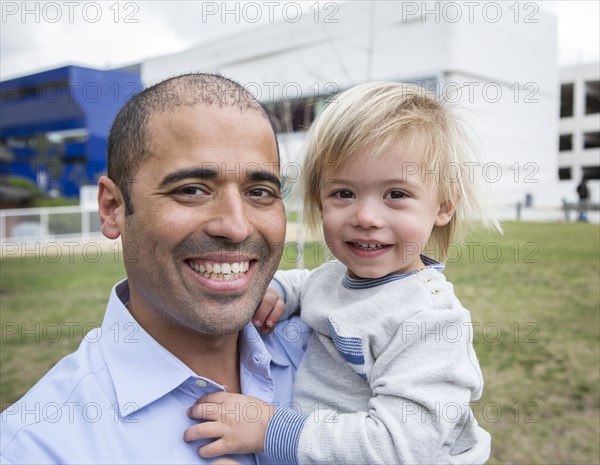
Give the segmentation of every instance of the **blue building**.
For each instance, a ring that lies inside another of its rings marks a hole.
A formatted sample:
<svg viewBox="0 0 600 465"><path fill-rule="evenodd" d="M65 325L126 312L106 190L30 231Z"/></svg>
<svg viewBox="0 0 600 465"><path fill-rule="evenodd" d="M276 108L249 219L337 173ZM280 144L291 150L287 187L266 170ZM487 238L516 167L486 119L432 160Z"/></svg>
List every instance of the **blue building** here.
<svg viewBox="0 0 600 465"><path fill-rule="evenodd" d="M95 184L99 176L106 172L106 148L108 133L114 117L126 101L142 89L139 72L131 72L124 70L99 70L75 66L68 66L0 82L0 143L2 151L1 175L4 180L9 175L34 181L41 189L69 197L78 196L80 185Z"/></svg>

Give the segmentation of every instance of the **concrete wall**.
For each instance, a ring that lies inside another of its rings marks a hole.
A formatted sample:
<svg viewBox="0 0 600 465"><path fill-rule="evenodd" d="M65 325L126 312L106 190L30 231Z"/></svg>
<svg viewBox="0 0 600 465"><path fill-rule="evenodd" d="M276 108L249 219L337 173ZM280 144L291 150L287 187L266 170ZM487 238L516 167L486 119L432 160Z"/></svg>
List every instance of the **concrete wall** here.
<svg viewBox="0 0 600 465"><path fill-rule="evenodd" d="M585 81L600 81L600 63L590 64L568 67L561 69L560 78L561 83L574 83L574 113L572 117L560 118L559 134L573 134L573 150L565 152L559 152L558 161L560 167L572 167L572 179L559 182L558 190L561 196L573 201L577 199L576 188L582 176L582 166L600 166L600 148L583 149L583 133L588 132L598 132L600 128L600 113L585 115ZM600 202L600 180L590 180L588 184L593 202Z"/></svg>
<svg viewBox="0 0 600 465"><path fill-rule="evenodd" d="M441 96L457 103L461 113L477 133L487 160L501 167L500 174L491 164L486 172L498 202L511 208L530 194L535 206L556 206L560 202L557 171L559 87L558 78L556 18L539 10L535 3L493 2L427 2L387 1L371 2L325 3L329 7L317 17L311 9L296 23L283 21L204 44L177 54L150 59L142 64L142 82L148 85L175 74L193 71L218 71L247 85L265 102L301 96L321 95L372 80L409 81L427 79L437 80ZM301 141L296 134L282 137L284 160L300 160Z"/></svg>

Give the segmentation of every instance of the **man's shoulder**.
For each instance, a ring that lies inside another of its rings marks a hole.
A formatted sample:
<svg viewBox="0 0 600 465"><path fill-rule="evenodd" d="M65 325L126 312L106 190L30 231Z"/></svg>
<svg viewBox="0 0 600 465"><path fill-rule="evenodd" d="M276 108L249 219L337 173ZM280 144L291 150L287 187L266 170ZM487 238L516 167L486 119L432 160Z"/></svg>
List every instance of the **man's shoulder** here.
<svg viewBox="0 0 600 465"><path fill-rule="evenodd" d="M104 360L97 344L84 339L77 351L63 358L20 399L2 412L0 422L0 455L9 460L16 460L20 457L34 457L38 449L42 455L54 443L57 447L68 442L72 431L92 425L99 412L104 410L104 404L112 403L113 392L107 388L110 384L105 381L109 376Z"/></svg>
<svg viewBox="0 0 600 465"><path fill-rule="evenodd" d="M279 322L271 333L260 335L274 362L278 364L291 364L296 368L298 367L306 349L307 344L312 331L297 315L288 319Z"/></svg>

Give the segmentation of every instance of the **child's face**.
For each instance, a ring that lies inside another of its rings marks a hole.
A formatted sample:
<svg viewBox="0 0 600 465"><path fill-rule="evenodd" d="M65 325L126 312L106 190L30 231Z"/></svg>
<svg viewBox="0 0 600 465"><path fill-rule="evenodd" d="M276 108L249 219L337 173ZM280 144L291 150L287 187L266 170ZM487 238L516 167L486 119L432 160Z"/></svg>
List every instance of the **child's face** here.
<svg viewBox="0 0 600 465"><path fill-rule="evenodd" d="M435 183L426 184L425 180L433 173L424 173L420 158L400 144L396 144L384 155L369 155L369 149L344 165L335 173L326 179L320 193L324 234L326 242L337 259L348 267L350 276L364 278L377 278L393 273L403 273L423 267L420 257L434 226L443 226L450 221L453 210L439 204Z"/></svg>

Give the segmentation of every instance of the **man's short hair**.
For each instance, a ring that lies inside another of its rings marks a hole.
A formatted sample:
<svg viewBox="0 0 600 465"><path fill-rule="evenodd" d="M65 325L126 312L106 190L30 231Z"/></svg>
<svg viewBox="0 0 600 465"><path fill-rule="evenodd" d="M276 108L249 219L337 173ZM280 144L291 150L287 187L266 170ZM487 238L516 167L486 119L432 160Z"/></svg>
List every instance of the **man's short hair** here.
<svg viewBox="0 0 600 465"><path fill-rule="evenodd" d="M108 177L113 180L123 194L127 216L134 212L130 190L132 181L139 168L147 159L150 154L148 127L152 116L157 113L169 112L181 106L203 105L236 108L242 111L254 111L272 124L268 115L253 95L240 84L230 79L217 74L191 73L170 78L147 88L129 100L116 116L109 133L107 148ZM279 150L276 137L274 132L279 159Z"/></svg>

